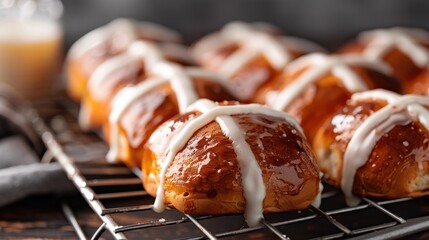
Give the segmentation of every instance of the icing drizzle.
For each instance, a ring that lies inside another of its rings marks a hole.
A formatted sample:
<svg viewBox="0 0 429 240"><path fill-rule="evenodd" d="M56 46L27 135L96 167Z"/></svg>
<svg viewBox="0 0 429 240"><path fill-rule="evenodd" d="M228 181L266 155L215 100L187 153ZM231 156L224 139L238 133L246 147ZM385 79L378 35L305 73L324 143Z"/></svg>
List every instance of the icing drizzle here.
<svg viewBox="0 0 429 240"><path fill-rule="evenodd" d="M187 107L197 100L199 97L194 85L192 78L195 77L201 77L205 79L212 80L221 84L226 81L212 73L206 71L195 67L191 67L185 68L173 63L165 62L159 62L152 67L151 72L159 77L147 79L134 86L128 87L120 91L114 99L112 110L109 116L109 125L111 130L109 138L110 138L110 149L106 157L109 162L116 162L118 158L118 154L121 147L121 143L119 137L119 122L122 116L130 106L142 96L162 85L169 83L175 93L178 103L180 113L184 113Z"/></svg>
<svg viewBox="0 0 429 240"><path fill-rule="evenodd" d="M93 97L100 99L102 99L106 91L100 91L100 85L106 88L114 86L115 82L122 78L116 78L110 77L116 72L132 73L131 74L139 72L134 63L136 63L140 60L144 63L145 71L148 72L159 62L164 61L164 57L167 53L160 51L156 45L150 42L140 40L134 42L128 47L127 51L103 62L93 73L88 81L87 88ZM84 129L90 129L90 120L84 103L82 106L79 115L79 124ZM174 47L179 49L179 46Z"/></svg>
<svg viewBox="0 0 429 240"><path fill-rule="evenodd" d="M411 59L415 65L421 68L425 68L428 67L429 61L429 50L420 43L425 43L429 44L429 33L423 30L408 28L398 28L384 29L380 29L364 32L357 39L362 42L368 43L367 47L362 54L372 59L382 59L392 48L396 48Z"/></svg>
<svg viewBox="0 0 429 240"><path fill-rule="evenodd" d="M256 226L263 217L263 202L266 193L261 170L257 161L249 145L246 141L239 126L230 115L241 114L262 114L284 119L297 129L303 136L303 131L296 121L290 115L256 104L222 106L218 106L205 98L196 102L188 108L189 111L198 111L203 114L189 121L179 133L173 138L169 147L167 155L162 165L160 173L160 182L157 191L154 206L154 210L159 212L165 210L165 194L164 190L165 176L168 168L178 152L183 148L195 132L212 121L216 121L220 126L223 132L231 141L238 160L242 181L244 196L246 202L245 217L249 226Z"/></svg>
<svg viewBox="0 0 429 240"><path fill-rule="evenodd" d="M247 24L243 22L233 22L224 26L220 32L208 35L195 46L194 52L197 57L205 53L210 51L214 52L224 47L235 43L239 43L241 48L235 52L224 61L219 68L218 72L228 77L232 76L244 66L256 57L261 54L265 56L269 62L275 69L280 70L293 58L289 49L294 49L305 52L316 51L322 51L324 49L313 43L296 38L274 36L265 31L266 26L261 28L261 23L251 24Z"/></svg>
<svg viewBox="0 0 429 240"><path fill-rule="evenodd" d="M378 99L386 101L388 104L370 116L357 128L350 141L345 151L342 172L341 187L346 197L346 201L348 205L353 206L359 204L360 199L352 194L353 186L354 178L357 170L366 163L373 149L377 142L383 135L387 133L397 125L404 125L408 124L412 121L419 121L429 132L429 111L424 106L429 106L429 98L416 95L406 95L402 96L398 94L384 90L379 89L366 92L357 93L352 96L352 101L361 101L367 99Z"/></svg>
<svg viewBox="0 0 429 240"><path fill-rule="evenodd" d="M187 107L198 99L198 95L195 90L193 82L190 76L186 74L186 71L180 66L176 64L165 62L161 62L153 67L152 72L157 75L165 78L170 79L170 83L176 94L178 101L179 106L179 110L181 113L185 111Z"/></svg>
<svg viewBox="0 0 429 240"><path fill-rule="evenodd" d="M137 41L130 45L127 52L125 52L106 61L99 66L94 72L91 76L88 82L88 91L91 91L92 96L100 98L104 93L103 91L99 91L100 86L107 86L112 85L107 82L107 80L116 81L118 79L109 77L113 72L120 71L130 71L129 66L137 61L141 60L144 64L146 71L148 71L155 63L160 61L163 59L162 54L154 45L148 42L141 41Z"/></svg>
<svg viewBox="0 0 429 240"><path fill-rule="evenodd" d="M268 105L278 110L283 110L287 108L295 98L301 94L307 86L315 82L325 75L331 73L341 81L347 90L351 92L355 92L367 90L368 87L364 80L357 75L350 67L350 65L360 66L376 70L386 74L390 74L390 68L386 65L378 61L366 59L357 55L334 56L330 56L323 54L316 53L301 57L291 63L286 67L285 71L291 73L297 72L305 67L310 67L290 84L273 98L267 98L266 100Z"/></svg>
<svg viewBox="0 0 429 240"><path fill-rule="evenodd" d="M88 33L80 39L71 47L70 56L75 57L79 57L85 54L95 46L105 41L114 34L120 35L124 40L128 44L138 39L139 35L148 36L152 39L161 41L176 42L181 42L181 38L180 34L170 29L158 24L147 22L140 22L124 18L119 18L105 25Z"/></svg>
<svg viewBox="0 0 429 240"><path fill-rule="evenodd" d="M112 111L109 115L110 137L110 147L109 151L106 156L107 160L112 163L117 162L119 151L121 147L121 142L119 138L119 121L122 116L132 103L136 101L138 98L152 90L166 83L168 83L168 79L158 78L154 78L150 79L147 79L133 87L129 87L122 90L116 95L113 101Z"/></svg>
<svg viewBox="0 0 429 240"><path fill-rule="evenodd" d="M155 64L163 59L162 54L152 43L141 41L137 41L130 45L127 51L103 62L99 67L98 66L88 81L87 85L87 89L91 94L91 96L97 99L103 99L106 93L106 90L100 91L100 87L106 88L113 87L118 78L112 77L113 73L124 71L132 74L139 72L139 70L134 63L138 62L140 60L144 62L145 69L147 71ZM82 102L79 114L79 125L84 129L89 129L90 121L85 103Z"/></svg>

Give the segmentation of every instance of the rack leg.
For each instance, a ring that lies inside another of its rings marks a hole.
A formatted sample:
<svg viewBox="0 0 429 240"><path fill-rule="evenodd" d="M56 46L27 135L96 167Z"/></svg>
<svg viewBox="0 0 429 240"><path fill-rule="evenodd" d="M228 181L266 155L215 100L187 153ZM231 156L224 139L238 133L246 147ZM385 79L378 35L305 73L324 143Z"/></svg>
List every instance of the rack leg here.
<svg viewBox="0 0 429 240"><path fill-rule="evenodd" d="M77 220L73 212L69 206L66 202L62 201L61 203L61 207L63 212L65 216L72 226L79 238L80 240L87 239L87 238L84 233L77 221Z"/></svg>
<svg viewBox="0 0 429 240"><path fill-rule="evenodd" d="M100 238L105 231L106 230L105 225L107 224L103 223L97 230L92 237L91 240L96 240Z"/></svg>

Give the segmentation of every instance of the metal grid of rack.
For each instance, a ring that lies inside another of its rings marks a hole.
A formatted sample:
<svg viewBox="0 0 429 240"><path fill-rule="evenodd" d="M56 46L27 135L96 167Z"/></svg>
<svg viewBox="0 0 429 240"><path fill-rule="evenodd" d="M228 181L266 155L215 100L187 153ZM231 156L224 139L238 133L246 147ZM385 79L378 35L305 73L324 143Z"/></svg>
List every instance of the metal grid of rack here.
<svg viewBox="0 0 429 240"><path fill-rule="evenodd" d="M266 215L259 226L250 228L245 224L244 217L240 215L222 216L191 216L170 208L163 213L155 213L152 209L153 198L146 193L142 186L139 169L130 169L122 164L108 164L104 158L107 148L98 134L82 132L77 124L74 108L57 102L56 104L38 106L38 112L30 111L28 115L47 148L47 154L61 163L69 178L76 186L90 206L103 222L92 238L97 240L107 229L115 239L142 238L152 239L156 238L175 239L217 239L221 238L234 239L332 239L345 238L368 239L394 239L429 229L429 198L407 198L379 201L364 198L361 204L355 207L346 207L342 194L326 184L322 196L322 206L318 208L312 206L305 210ZM79 234L79 225L71 218L73 224ZM69 214L71 209L65 208Z"/></svg>

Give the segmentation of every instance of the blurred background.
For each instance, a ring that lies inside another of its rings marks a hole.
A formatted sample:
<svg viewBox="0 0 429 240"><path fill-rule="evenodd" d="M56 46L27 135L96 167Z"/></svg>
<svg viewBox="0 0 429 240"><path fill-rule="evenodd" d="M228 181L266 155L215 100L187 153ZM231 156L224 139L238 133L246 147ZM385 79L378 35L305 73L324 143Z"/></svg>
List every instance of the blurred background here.
<svg viewBox="0 0 429 240"><path fill-rule="evenodd" d="M288 34L315 40L329 49L333 50L341 44L352 38L360 31L375 28L394 26L403 26L418 27L429 30L429 1L419 0L362 0L358 1L348 0L300 0L231 0L225 1L211 0L77 0L63 0L64 8L65 39L67 47L85 33L118 17L127 17L159 23L175 29L184 34L187 42L191 43L203 35L216 30L226 23L234 20L253 21L266 21L278 26Z"/></svg>

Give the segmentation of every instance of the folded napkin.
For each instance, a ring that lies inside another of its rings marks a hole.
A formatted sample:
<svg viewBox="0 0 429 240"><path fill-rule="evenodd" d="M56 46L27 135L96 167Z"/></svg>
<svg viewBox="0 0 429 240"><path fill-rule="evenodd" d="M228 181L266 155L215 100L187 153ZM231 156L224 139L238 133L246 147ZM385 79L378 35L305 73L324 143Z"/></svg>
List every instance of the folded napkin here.
<svg viewBox="0 0 429 240"><path fill-rule="evenodd" d="M57 193L61 193L75 191L75 186L68 180L64 171L58 163L41 163L40 160L42 145L27 120L22 114L22 110L28 106L26 102L22 100L6 87L0 85L0 197L0 207L34 194Z"/></svg>

